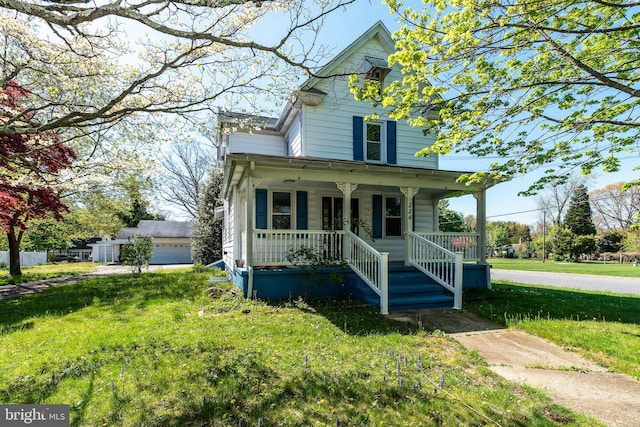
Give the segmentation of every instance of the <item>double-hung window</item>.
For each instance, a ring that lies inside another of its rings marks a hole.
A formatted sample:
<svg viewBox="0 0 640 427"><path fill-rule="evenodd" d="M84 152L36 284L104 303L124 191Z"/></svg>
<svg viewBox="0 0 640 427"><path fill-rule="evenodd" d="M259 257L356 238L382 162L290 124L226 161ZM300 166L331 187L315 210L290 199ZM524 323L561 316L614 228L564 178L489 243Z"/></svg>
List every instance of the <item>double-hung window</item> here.
<svg viewBox="0 0 640 427"><path fill-rule="evenodd" d="M287 192L278 192L274 191L272 194L272 229L291 229L292 222L291 218L292 212L291 193Z"/></svg>
<svg viewBox="0 0 640 427"><path fill-rule="evenodd" d="M366 130L366 160L380 162L384 161L383 156L384 133L382 123L374 122L365 122Z"/></svg>
<svg viewBox="0 0 640 427"><path fill-rule="evenodd" d="M385 232L386 236L402 236L402 212L401 197L385 197Z"/></svg>
<svg viewBox="0 0 640 427"><path fill-rule="evenodd" d="M363 117L357 116L353 116L353 160L389 164L397 164L397 154L396 121L366 121Z"/></svg>
<svg viewBox="0 0 640 427"><path fill-rule="evenodd" d="M391 197L393 196L386 197L382 195L373 194L372 199L372 238L395 237L402 237L403 226L402 213L402 196Z"/></svg>

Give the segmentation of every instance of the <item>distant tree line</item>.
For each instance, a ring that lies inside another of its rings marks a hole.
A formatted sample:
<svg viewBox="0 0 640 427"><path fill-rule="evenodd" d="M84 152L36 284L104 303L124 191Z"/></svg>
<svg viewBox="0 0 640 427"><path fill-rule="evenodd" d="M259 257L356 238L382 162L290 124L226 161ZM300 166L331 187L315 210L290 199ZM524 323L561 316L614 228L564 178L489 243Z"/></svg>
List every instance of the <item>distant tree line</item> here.
<svg viewBox="0 0 640 427"><path fill-rule="evenodd" d="M498 256L538 257L547 256L557 260L577 261L599 257L611 258L615 257L632 261L640 257L640 187L620 182L589 192L582 178L572 177L565 182L553 182L548 185L546 191L540 194L537 199L541 217L537 225L531 226L512 221L493 221L487 223L487 235L488 253ZM442 201L439 205L440 231L455 232L475 232L475 220L472 216L464 217L462 213L451 210L447 201Z"/></svg>

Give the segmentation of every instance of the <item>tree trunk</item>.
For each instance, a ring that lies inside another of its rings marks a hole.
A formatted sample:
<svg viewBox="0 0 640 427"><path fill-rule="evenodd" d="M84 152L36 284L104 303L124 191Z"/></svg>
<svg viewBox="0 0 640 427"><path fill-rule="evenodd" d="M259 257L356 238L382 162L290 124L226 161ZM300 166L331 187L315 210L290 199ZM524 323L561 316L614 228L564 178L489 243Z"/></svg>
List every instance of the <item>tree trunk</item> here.
<svg viewBox="0 0 640 427"><path fill-rule="evenodd" d="M9 247L9 261L10 267L9 272L10 276L22 276L20 261L20 243L22 235L22 232L20 232L16 235L15 229L10 226L10 230L7 234L8 241Z"/></svg>

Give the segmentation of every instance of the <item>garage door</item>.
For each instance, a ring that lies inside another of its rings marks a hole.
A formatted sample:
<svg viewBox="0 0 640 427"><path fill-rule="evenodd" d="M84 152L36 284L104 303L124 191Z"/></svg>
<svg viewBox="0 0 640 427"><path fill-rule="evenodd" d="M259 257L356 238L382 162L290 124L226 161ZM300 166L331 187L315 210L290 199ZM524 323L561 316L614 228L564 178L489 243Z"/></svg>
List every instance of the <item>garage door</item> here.
<svg viewBox="0 0 640 427"><path fill-rule="evenodd" d="M153 247L153 254L149 264L187 264L192 263L191 254L191 248L189 244L155 244Z"/></svg>

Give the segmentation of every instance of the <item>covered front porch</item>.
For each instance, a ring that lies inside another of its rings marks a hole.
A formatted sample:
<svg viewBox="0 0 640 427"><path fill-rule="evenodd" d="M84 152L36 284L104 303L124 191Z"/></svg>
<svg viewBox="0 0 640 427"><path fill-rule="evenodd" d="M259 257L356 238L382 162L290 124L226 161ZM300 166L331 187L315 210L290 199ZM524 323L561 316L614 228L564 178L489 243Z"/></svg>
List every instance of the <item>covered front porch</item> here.
<svg viewBox="0 0 640 427"><path fill-rule="evenodd" d="M452 300L445 305L462 308L462 288L491 286L485 256L485 187L470 188L455 181L461 173L345 162L273 158L266 156L238 156L231 163L225 194L225 228L223 238L223 255L227 268L247 297L273 298L299 294L300 268L295 268L288 256L302 248L324 260L343 260L348 268L343 273L342 283L324 284L313 292L318 295L351 294L370 301L373 295L377 301L374 305L387 314L400 285L417 295L428 286L434 286ZM477 233L438 233L437 202L453 192L471 192L477 200ZM394 283L401 265L402 284Z"/></svg>
<svg viewBox="0 0 640 427"><path fill-rule="evenodd" d="M406 285L408 281L413 281L412 291L402 291L421 293L429 286L432 293L434 284L444 289L451 299L437 297L438 302L444 302L444 306L462 307L462 294L464 289L489 287L488 269L486 263L478 263L478 235L474 233L407 233L410 244L407 262L389 262L388 253L380 252L350 231L338 230L334 231L308 230L285 231L279 230L255 230L250 238L242 240L254 242L249 264L245 259L235 261L232 275L237 285L243 288L245 295L264 298L284 298L303 293L300 285L302 272L287 259L289 254L303 248L319 254L327 260L343 259L348 268L342 271L328 265L319 269L316 277L322 284L310 292L312 296L346 295L359 296L376 306L382 313L387 314L393 304L394 285ZM338 282L327 278L337 273L342 276ZM416 283L416 271L423 279ZM435 244L434 240L446 245L451 249ZM397 283L395 277L406 283Z"/></svg>

